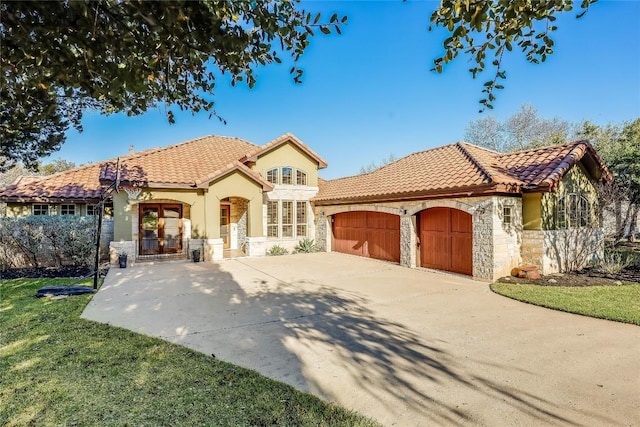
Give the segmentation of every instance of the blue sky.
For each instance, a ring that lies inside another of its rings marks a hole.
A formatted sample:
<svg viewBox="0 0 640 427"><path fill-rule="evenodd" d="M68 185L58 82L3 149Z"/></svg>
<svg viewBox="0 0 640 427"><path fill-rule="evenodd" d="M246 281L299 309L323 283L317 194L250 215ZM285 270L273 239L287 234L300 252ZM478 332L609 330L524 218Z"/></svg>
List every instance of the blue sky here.
<svg viewBox="0 0 640 427"><path fill-rule="evenodd" d="M348 15L349 21L342 35L316 36L299 64L305 69L304 84L293 84L288 71L291 64L286 61L258 70L258 84L252 89L242 86L231 87L227 80L220 80L215 98L217 112L228 121L226 125L206 114L179 113L175 125L167 124L163 106L138 117L87 113L83 119L84 132L69 131L67 142L47 160L61 158L80 164L125 155L131 143L137 151L172 144L208 134L236 136L261 145L287 132L294 133L328 161L329 167L320 174L329 179L358 173L360 167L392 154L396 157L461 140L468 123L481 117L478 103L487 72L474 81L466 70L471 67L465 57L460 57L439 74L430 71L432 60L442 53L441 43L447 34L441 30L428 32L429 16L439 3L433 1L405 2L397 1L302 2L307 9L321 11L327 20L332 12ZM491 113L499 119L507 118L526 103L533 105L544 118L556 117L573 122L589 120L598 124L627 121L640 117L640 0L601 1L578 21L574 11L558 19L559 30L554 35L555 53L540 65L529 64L515 51L505 62L508 77Z"/></svg>

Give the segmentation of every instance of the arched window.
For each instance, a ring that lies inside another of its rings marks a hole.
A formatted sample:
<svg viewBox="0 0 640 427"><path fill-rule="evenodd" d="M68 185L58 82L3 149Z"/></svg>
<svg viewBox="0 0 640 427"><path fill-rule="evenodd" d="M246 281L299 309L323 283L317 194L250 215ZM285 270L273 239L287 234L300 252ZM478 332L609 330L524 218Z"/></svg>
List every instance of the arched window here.
<svg viewBox="0 0 640 427"><path fill-rule="evenodd" d="M592 211L591 202L583 195L572 193L561 197L557 200L556 211L556 228L560 229L584 227L588 227L592 225Z"/></svg>
<svg viewBox="0 0 640 427"><path fill-rule="evenodd" d="M279 168L273 168L267 171L267 181L273 184L278 184L279 182Z"/></svg>
<svg viewBox="0 0 640 427"><path fill-rule="evenodd" d="M307 185L307 174L304 172L300 170L297 170L296 173L296 184L299 185Z"/></svg>

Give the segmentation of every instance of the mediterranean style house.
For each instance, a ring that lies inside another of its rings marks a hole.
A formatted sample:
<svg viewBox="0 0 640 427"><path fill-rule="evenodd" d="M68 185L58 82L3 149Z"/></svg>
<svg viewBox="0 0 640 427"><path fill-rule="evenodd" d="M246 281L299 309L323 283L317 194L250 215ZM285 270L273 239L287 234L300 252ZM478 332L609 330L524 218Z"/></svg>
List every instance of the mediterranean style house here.
<svg viewBox="0 0 640 427"><path fill-rule="evenodd" d="M600 254L602 239L595 182L612 178L599 155L586 140L504 155L463 142L414 153L369 173L327 181L318 178L318 171L328 164L294 135L286 134L260 147L238 138L209 136L162 148L153 149L43 177L24 177L0 191L0 201L7 203L7 216L40 215L94 215L96 204L105 199L114 223L110 248L112 261L122 251L134 259L186 256L200 248L206 261L216 261L228 256L263 256L274 244L292 250L302 238L313 238L321 251L336 251L398 263L408 267L424 267L469 275L489 281L508 274L513 267L523 264L537 265L544 274L581 266Z"/></svg>

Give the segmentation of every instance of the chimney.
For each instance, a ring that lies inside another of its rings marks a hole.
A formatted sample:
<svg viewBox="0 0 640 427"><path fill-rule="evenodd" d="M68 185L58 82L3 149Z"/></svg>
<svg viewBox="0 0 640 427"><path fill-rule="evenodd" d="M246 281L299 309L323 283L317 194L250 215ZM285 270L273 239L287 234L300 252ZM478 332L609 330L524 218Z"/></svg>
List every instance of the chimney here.
<svg viewBox="0 0 640 427"><path fill-rule="evenodd" d="M134 154L134 146L132 143L129 148L129 155L130 155Z"/></svg>

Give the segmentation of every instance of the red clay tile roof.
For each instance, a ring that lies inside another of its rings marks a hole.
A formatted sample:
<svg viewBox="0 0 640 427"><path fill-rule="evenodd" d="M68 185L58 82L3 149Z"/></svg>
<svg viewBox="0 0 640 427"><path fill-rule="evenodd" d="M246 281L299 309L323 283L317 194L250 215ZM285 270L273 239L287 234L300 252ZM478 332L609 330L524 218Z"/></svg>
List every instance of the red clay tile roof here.
<svg viewBox="0 0 640 427"><path fill-rule="evenodd" d="M74 169L57 173L52 175L39 177L21 177L12 184L0 190L0 200L11 202L59 202L70 201L97 202L100 197L100 187L99 176L101 163L87 165Z"/></svg>
<svg viewBox="0 0 640 427"><path fill-rule="evenodd" d="M449 197L496 193L520 193L524 191L547 191L554 188L568 169L580 161L586 162L588 169L594 178L611 179L611 175L593 147L586 140L567 144L504 154L485 149L465 142L460 142L412 154L369 173L319 183L320 191L313 200L319 204L329 204L336 201L399 200L408 198Z"/></svg>
<svg viewBox="0 0 640 427"><path fill-rule="evenodd" d="M318 163L325 162L291 134L287 134L261 147L238 138L218 136L208 136L165 147L148 150L114 159L84 166L57 174L43 177L24 177L5 188L0 190L0 200L11 202L58 202L66 200L85 201L98 201L101 189L116 178L116 167L119 166L119 179L121 184L136 183L141 186L160 188L192 188L205 187L212 181L234 171L239 171L260 184L267 191L273 188L262 176L239 161L248 152L266 152L278 145L273 142L292 140L311 156L320 159Z"/></svg>

